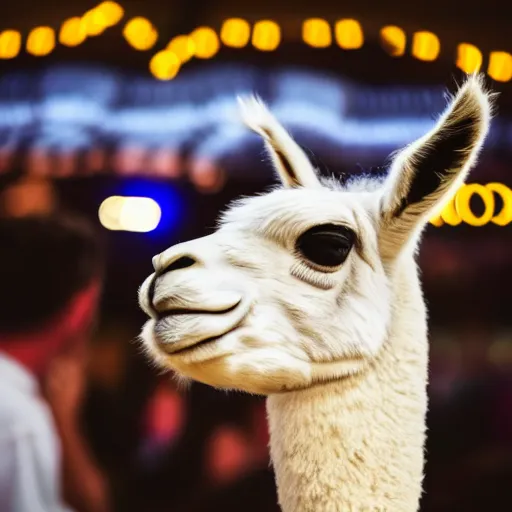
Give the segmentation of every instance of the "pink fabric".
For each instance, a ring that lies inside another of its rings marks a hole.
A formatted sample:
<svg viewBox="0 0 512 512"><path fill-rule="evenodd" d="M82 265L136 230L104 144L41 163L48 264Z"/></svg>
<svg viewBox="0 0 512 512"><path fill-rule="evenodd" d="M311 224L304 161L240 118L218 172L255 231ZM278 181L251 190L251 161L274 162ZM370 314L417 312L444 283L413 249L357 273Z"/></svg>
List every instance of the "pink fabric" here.
<svg viewBox="0 0 512 512"><path fill-rule="evenodd" d="M0 334L0 342L5 346L18 346L22 345L29 346L36 342L42 345L46 345L54 349L64 346L69 339L76 333L86 329L91 322L94 316L101 286L99 280L95 280L75 295L66 307L63 312L58 315L45 327L35 332L11 335L4 335Z"/></svg>

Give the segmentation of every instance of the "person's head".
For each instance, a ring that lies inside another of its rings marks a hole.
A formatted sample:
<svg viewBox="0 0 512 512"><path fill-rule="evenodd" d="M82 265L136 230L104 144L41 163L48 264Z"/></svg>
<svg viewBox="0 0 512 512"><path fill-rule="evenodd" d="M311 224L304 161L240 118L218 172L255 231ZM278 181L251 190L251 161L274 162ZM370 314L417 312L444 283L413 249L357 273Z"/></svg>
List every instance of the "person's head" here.
<svg viewBox="0 0 512 512"><path fill-rule="evenodd" d="M35 371L40 371L53 355L64 350L88 331L94 317L103 267L101 244L93 228L83 220L60 214L60 216L12 218L0 218L0 349L12 354Z"/></svg>

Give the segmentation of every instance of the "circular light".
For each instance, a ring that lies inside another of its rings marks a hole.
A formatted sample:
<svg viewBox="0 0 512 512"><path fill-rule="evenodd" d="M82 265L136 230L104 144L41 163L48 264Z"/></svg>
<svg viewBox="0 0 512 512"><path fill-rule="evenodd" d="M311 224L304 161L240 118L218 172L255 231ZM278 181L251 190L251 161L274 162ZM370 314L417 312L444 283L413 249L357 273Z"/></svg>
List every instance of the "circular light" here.
<svg viewBox="0 0 512 512"><path fill-rule="evenodd" d="M455 199L455 208L461 219L463 221L472 226L482 226L488 223L492 218L494 214L494 209L495 203L493 193L481 184L464 184L457 193ZM484 213L478 217L471 212L470 203L471 198L474 194L478 195L484 203Z"/></svg>
<svg viewBox="0 0 512 512"><path fill-rule="evenodd" d="M108 26L112 26L116 24L121 20L124 15L124 10L118 3L111 1L103 1L99 6L95 8L102 13Z"/></svg>
<svg viewBox="0 0 512 512"><path fill-rule="evenodd" d="M180 68L180 61L174 52L166 49L155 54L152 58L149 65L151 73L160 80L170 80L176 76Z"/></svg>
<svg viewBox="0 0 512 512"><path fill-rule="evenodd" d="M459 225L462 221L461 217L458 211L455 206L455 198L449 201L442 211L442 217L444 221L451 226L455 226Z"/></svg>
<svg viewBox="0 0 512 512"><path fill-rule="evenodd" d="M254 47L261 51L273 51L278 47L281 38L280 27L274 21L268 20L263 20L257 22L254 26L252 39L252 43Z"/></svg>
<svg viewBox="0 0 512 512"><path fill-rule="evenodd" d="M181 63L185 63L191 58L192 58L195 52L195 44L193 40L190 36L184 35L178 35L171 40L166 49L172 52L177 56Z"/></svg>
<svg viewBox="0 0 512 512"><path fill-rule="evenodd" d="M491 52L490 51L488 68L487 72L490 77L497 81L506 82L512 79L512 56L510 53L502 51L495 51Z"/></svg>
<svg viewBox="0 0 512 512"><path fill-rule="evenodd" d="M305 20L303 24L302 36L304 41L309 45L316 48L324 48L330 46L332 42L331 28L329 24L326 20L318 18L310 18L312 19Z"/></svg>
<svg viewBox="0 0 512 512"><path fill-rule="evenodd" d="M474 73L479 71L482 64L482 54L479 49L475 46L471 44L467 43L460 43L457 48L457 58L456 65L464 72L469 74Z"/></svg>
<svg viewBox="0 0 512 512"><path fill-rule="evenodd" d="M59 35L59 42L64 45L69 47L73 47L79 45L86 39L87 35L86 25L80 17L74 17L67 20L62 24Z"/></svg>
<svg viewBox="0 0 512 512"><path fill-rule="evenodd" d="M381 44L386 51L393 57L398 57L404 55L405 51L406 43L406 35L404 31L399 27L395 26L384 26L380 31L380 36Z"/></svg>
<svg viewBox="0 0 512 512"><path fill-rule="evenodd" d="M195 46L195 55L197 58L206 59L213 57L219 50L219 41L216 32L212 29L208 27L199 27L191 33L190 37L192 38Z"/></svg>
<svg viewBox="0 0 512 512"><path fill-rule="evenodd" d="M133 197L111 196L103 201L100 206L98 214L101 224L106 228L110 230L121 230L135 232L149 232L155 229L158 225L161 219L161 211L160 207L153 199L145 197Z"/></svg>
<svg viewBox="0 0 512 512"><path fill-rule="evenodd" d="M494 216L491 220L495 225L504 226L512 222L512 190L501 183L497 183L493 182L485 185L486 188L492 192L497 194L501 197L503 204L500 212L494 215Z"/></svg>
<svg viewBox="0 0 512 512"><path fill-rule="evenodd" d="M412 55L419 60L428 61L434 61L438 56L440 52L440 42L438 37L434 33L426 31L422 31L418 32L415 32L413 36L412 47Z"/></svg>
<svg viewBox="0 0 512 512"><path fill-rule="evenodd" d="M135 17L128 21L123 30L123 34L128 43L134 48L141 51L148 50L154 46L158 37L158 33L149 20L142 17Z"/></svg>
<svg viewBox="0 0 512 512"><path fill-rule="evenodd" d="M227 46L235 48L242 48L246 46L250 38L250 25L246 20L239 18L232 18L225 21L222 26L220 36L223 43Z"/></svg>
<svg viewBox="0 0 512 512"><path fill-rule="evenodd" d="M335 26L335 35L338 45L343 49L357 49L361 48L364 42L364 37L361 25L357 20L351 19L342 19L337 22Z"/></svg>
<svg viewBox="0 0 512 512"><path fill-rule="evenodd" d="M86 12L83 17L82 20L87 36L96 36L101 34L108 26L107 18L103 12L97 8L95 8Z"/></svg>
<svg viewBox="0 0 512 512"><path fill-rule="evenodd" d="M0 59L9 59L13 58L17 56L20 50L21 46L21 36L20 32L13 30L6 30L0 33Z"/></svg>
<svg viewBox="0 0 512 512"><path fill-rule="evenodd" d="M50 26L42 26L33 29L30 33L27 40L26 47L28 52L36 56L44 56L49 54L55 47L55 32Z"/></svg>

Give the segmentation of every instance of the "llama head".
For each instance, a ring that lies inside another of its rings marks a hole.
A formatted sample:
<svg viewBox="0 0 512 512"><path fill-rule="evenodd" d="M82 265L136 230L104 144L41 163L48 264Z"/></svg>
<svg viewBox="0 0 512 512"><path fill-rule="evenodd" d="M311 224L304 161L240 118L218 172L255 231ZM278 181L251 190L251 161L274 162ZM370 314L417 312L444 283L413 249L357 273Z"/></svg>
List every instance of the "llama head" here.
<svg viewBox="0 0 512 512"><path fill-rule="evenodd" d="M242 116L246 124L264 139L283 186L264 195L238 201L227 210L215 234L171 247L153 258L154 272L139 289L140 305L150 318L141 334L143 345L157 364L174 370L179 375L222 388L232 388L260 394L266 394L308 387L327 380L340 379L365 370L377 355L386 338L391 312L390 282L397 262L413 257L421 232L431 217L462 182L474 161L486 135L490 117L490 101L478 77L470 77L460 89L434 129L395 156L388 178L380 181L360 179L345 186L321 180L301 149L261 102L255 99L241 102Z"/></svg>

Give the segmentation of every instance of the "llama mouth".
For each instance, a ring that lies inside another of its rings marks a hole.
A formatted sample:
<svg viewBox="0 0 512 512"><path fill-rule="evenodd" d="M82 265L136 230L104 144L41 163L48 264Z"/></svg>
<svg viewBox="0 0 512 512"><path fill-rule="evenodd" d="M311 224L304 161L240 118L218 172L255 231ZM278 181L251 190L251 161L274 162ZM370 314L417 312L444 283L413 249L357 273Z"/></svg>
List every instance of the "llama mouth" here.
<svg viewBox="0 0 512 512"><path fill-rule="evenodd" d="M180 310L176 313L177 310L173 310L173 312L165 315L163 319L165 322L165 318L178 315L189 315L187 314L205 316L226 314L232 312L237 309L241 309L241 314L236 321L232 323L230 328L219 334L205 338L194 343L185 346L179 347L180 343L164 344L160 344L160 349L168 356L181 356L190 353L196 349L210 345L212 345L224 337L232 333L241 326L249 312L249 308L247 305L244 307L239 307L243 301L241 299L238 303L231 307L221 311L210 311Z"/></svg>
<svg viewBox="0 0 512 512"><path fill-rule="evenodd" d="M161 320L171 316L190 315L220 315L229 313L233 311L241 304L241 300L232 306L226 309L217 311L207 310L197 310L181 308L170 309L159 313L157 320Z"/></svg>
<svg viewBox="0 0 512 512"><path fill-rule="evenodd" d="M166 351L166 354L170 356L182 355L190 353L196 349L212 344L219 340L225 336L235 331L238 327L238 325L232 329L220 335L211 337L200 341L192 345L170 352Z"/></svg>

